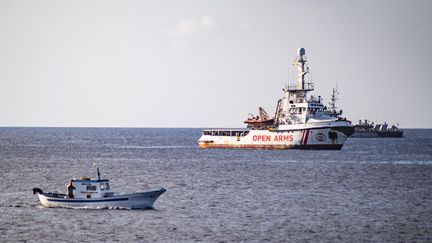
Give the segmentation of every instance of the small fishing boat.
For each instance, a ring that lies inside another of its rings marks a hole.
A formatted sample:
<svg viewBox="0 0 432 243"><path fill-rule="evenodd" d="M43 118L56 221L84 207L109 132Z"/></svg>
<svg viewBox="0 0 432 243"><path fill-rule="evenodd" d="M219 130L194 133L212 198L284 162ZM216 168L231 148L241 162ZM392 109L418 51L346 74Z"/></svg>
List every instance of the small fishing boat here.
<svg viewBox="0 0 432 243"><path fill-rule="evenodd" d="M160 195L164 193L167 190L163 188L159 190L126 194L120 194L112 192L110 186L108 179L101 179L100 174L99 167L97 167L97 178L92 178L82 177L78 179L72 179L68 187L68 194L45 192L38 188L33 188L33 194L37 194L42 205L49 207L85 208L117 208L140 209L144 209L153 208L153 205Z"/></svg>

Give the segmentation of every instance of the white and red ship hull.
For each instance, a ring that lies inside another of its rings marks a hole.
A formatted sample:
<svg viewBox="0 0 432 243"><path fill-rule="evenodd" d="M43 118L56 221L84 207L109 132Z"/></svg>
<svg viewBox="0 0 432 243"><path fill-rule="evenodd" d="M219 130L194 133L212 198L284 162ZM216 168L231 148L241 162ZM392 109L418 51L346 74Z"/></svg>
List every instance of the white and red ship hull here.
<svg viewBox="0 0 432 243"><path fill-rule="evenodd" d="M270 149L313 149L336 150L340 150L348 137L353 133L354 129L350 126L342 126L338 127L313 127L293 130L208 130L204 132L202 136L198 141L200 148L247 148Z"/></svg>

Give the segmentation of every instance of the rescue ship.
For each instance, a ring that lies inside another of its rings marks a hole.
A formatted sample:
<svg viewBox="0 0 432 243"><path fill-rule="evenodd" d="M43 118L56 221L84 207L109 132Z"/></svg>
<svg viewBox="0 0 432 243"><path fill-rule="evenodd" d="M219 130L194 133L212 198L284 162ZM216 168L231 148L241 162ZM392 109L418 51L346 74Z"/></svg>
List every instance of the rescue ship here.
<svg viewBox="0 0 432 243"><path fill-rule="evenodd" d="M314 91L314 83L311 81L306 81L306 76L310 71L308 66L304 48L299 48L298 54L293 63L297 71L297 75L295 84L289 84L283 89L284 93L284 97L278 100L275 115L271 117L260 107L258 116L251 115L245 122L247 125L247 129L240 129L204 130L198 142L200 148L247 148L270 149L309 149L340 150L348 137L354 133L354 128L350 121L342 117L342 110L337 111L335 105L335 90L333 90L332 102L329 103L330 107L325 106L321 97L308 96L308 92Z"/></svg>

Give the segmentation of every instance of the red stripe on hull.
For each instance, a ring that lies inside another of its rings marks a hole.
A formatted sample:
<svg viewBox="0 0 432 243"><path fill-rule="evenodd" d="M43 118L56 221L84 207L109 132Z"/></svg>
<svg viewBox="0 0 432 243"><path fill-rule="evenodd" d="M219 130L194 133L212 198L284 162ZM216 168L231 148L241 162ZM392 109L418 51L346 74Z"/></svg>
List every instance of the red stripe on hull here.
<svg viewBox="0 0 432 243"><path fill-rule="evenodd" d="M310 130L305 130L305 137L303 145L307 145L308 138L309 136Z"/></svg>
<svg viewBox="0 0 432 243"><path fill-rule="evenodd" d="M302 137L300 143L301 144L303 144L304 139L305 135L305 130L303 130L302 133Z"/></svg>

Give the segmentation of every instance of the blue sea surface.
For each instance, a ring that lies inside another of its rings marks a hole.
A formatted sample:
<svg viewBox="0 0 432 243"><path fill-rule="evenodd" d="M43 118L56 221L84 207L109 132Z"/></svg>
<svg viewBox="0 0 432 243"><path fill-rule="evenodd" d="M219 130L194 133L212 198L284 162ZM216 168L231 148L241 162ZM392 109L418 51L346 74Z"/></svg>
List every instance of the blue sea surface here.
<svg viewBox="0 0 432 243"><path fill-rule="evenodd" d="M350 242L396 242L405 241L432 242L432 129L405 129L403 138L349 138L341 151L297 150L209 149L201 149L196 145L202 129L118 128L0 128L0 242L19 241L70 241L74 242L121 241L260 241L295 242L303 241ZM168 190L156 202L154 210L82 209L44 208L32 192L33 186L47 191L65 193L67 183L74 176L97 176L92 161L100 162L102 177L111 179L111 188L117 192L135 192L163 188Z"/></svg>

